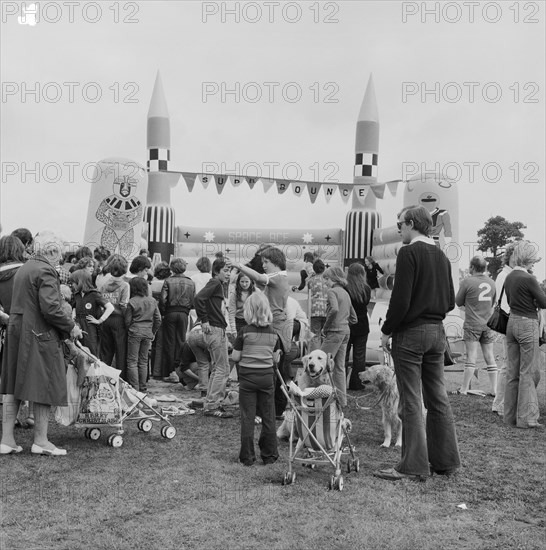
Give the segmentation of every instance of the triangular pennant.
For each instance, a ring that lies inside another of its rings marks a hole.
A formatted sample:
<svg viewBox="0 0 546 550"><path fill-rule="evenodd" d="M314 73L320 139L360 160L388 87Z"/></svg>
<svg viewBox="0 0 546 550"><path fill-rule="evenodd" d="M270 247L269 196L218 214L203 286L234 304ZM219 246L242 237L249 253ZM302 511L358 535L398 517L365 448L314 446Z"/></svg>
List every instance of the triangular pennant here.
<svg viewBox="0 0 546 550"><path fill-rule="evenodd" d="M218 194L220 195L223 191L228 181L228 176L224 175L214 175L215 184Z"/></svg>
<svg viewBox="0 0 546 550"><path fill-rule="evenodd" d="M305 185L307 185L307 189L312 205L316 200L317 198L322 184L317 182L309 182Z"/></svg>
<svg viewBox="0 0 546 550"><path fill-rule="evenodd" d="M326 202L329 203L332 197L335 193L337 189L338 186L324 183L323 182L322 187L324 191L324 195L326 199Z"/></svg>
<svg viewBox="0 0 546 550"><path fill-rule="evenodd" d="M397 191L398 189L398 185L404 181L402 180L395 180L387 182L386 181L386 185L389 190L389 191L393 197L396 196Z"/></svg>
<svg viewBox="0 0 546 550"><path fill-rule="evenodd" d="M207 188L212 179L212 175L208 174L199 174L198 176L203 188Z"/></svg>
<svg viewBox="0 0 546 550"><path fill-rule="evenodd" d="M260 178L263 185L264 191L266 193L268 192L271 187L275 184L275 180L268 178Z"/></svg>
<svg viewBox="0 0 546 550"><path fill-rule="evenodd" d="M230 174L229 179L233 187L237 187L241 185L245 179L245 178L241 176L231 175Z"/></svg>
<svg viewBox="0 0 546 550"><path fill-rule="evenodd" d="M338 184L338 189L342 199L345 204L348 202L352 194L354 184Z"/></svg>
<svg viewBox="0 0 546 550"><path fill-rule="evenodd" d="M358 202L362 205L366 204L365 203L366 196L367 196L370 189L370 185L354 185L353 195L357 198Z"/></svg>
<svg viewBox="0 0 546 550"><path fill-rule="evenodd" d="M386 184L378 184L380 185L372 186L371 188L374 194L377 198L381 199L384 197L385 185Z"/></svg>
<svg viewBox="0 0 546 550"><path fill-rule="evenodd" d="M188 191L190 192L192 191L194 187L197 174L195 173L182 172L182 175L186 184L188 188Z"/></svg>
<svg viewBox="0 0 546 550"><path fill-rule="evenodd" d="M277 189L279 194L283 194L289 187L290 185L290 181L288 180L284 180L280 179L282 180L275 180L276 186L277 184Z"/></svg>
<svg viewBox="0 0 546 550"><path fill-rule="evenodd" d="M259 179L258 177L253 177L245 176L245 179L250 189L253 189ZM271 182L271 184L270 187L272 184Z"/></svg>
<svg viewBox="0 0 546 550"><path fill-rule="evenodd" d="M302 194L305 187L305 183L301 182L291 182L292 191L296 196L301 197Z"/></svg>

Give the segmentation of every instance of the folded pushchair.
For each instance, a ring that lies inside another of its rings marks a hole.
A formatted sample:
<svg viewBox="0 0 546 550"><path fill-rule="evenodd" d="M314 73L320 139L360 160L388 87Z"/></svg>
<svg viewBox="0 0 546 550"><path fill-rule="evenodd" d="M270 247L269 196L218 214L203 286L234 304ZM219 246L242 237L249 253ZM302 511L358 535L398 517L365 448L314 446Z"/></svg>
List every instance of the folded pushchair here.
<svg viewBox="0 0 546 550"><path fill-rule="evenodd" d="M163 414L153 406L153 402L143 393L137 391L120 377L120 371L106 365L77 343L77 349L88 357L92 364L87 371L80 390L79 410L75 425L77 427L85 427L85 437L92 440L98 440L101 436L101 430L107 427L116 428L116 432L110 435L107 439L108 446L119 447L123 446L124 422L129 421L136 421L138 430L147 433L151 431L154 421L164 423L160 429L160 434L167 439L173 439L176 435L176 429L169 420L168 416Z"/></svg>
<svg viewBox="0 0 546 550"><path fill-rule="evenodd" d="M332 378L331 369L327 366L330 385L322 385L316 388L308 388L302 392L292 381L288 388L278 370L276 372L281 381L281 388L288 400L286 414L293 417L290 429L288 470L283 477L283 485L294 484L296 477L293 464L297 462L313 469L320 464L332 465L334 472L329 481L328 488L342 491L344 484L342 473L342 463L343 457L347 457L346 468L347 473L353 471L358 472L361 464L355 454L355 447L350 443L349 433L351 429L351 422L344 417ZM295 433L298 438L294 447L294 438Z"/></svg>

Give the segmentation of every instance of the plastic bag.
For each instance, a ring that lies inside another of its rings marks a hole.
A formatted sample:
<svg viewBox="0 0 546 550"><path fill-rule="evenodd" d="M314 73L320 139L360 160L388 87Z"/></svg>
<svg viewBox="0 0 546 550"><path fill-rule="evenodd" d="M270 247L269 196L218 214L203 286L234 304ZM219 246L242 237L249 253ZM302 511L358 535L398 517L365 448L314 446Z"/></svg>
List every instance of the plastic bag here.
<svg viewBox="0 0 546 550"><path fill-rule="evenodd" d="M88 371L81 388L81 400L80 409L77 422L83 424L105 424L118 423L121 421L122 409L119 388L119 379L120 371L108 366L101 362L96 362Z"/></svg>
<svg viewBox="0 0 546 550"><path fill-rule="evenodd" d="M69 363L66 374L67 392L67 406L58 406L55 410L55 418L56 422L64 426L69 426L75 423L78 416L80 405L80 389L77 385L77 373L75 367Z"/></svg>

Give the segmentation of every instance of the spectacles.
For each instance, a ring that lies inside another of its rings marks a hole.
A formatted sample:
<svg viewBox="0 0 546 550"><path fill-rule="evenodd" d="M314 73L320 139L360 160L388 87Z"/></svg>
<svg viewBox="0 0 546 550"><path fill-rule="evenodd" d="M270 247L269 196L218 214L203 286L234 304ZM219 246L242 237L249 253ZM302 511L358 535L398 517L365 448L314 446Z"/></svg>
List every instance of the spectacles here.
<svg viewBox="0 0 546 550"><path fill-rule="evenodd" d="M405 222L397 222L397 227L399 232L401 229L403 224L409 225L408 224L410 223L407 221L403 221Z"/></svg>

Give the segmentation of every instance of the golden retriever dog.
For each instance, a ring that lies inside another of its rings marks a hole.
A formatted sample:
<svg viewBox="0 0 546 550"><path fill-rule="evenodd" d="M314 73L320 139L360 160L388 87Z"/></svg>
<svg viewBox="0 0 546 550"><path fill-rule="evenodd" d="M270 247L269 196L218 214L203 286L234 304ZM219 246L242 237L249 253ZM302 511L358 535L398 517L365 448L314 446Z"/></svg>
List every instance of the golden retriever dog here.
<svg viewBox="0 0 546 550"><path fill-rule="evenodd" d="M382 421L384 432L384 440L381 447L389 447L394 434L397 433L395 447L401 447L402 439L402 423L398 415L399 395L394 371L388 366L379 364L371 367L363 372L359 373L359 378L364 385L370 383L379 391L381 396L379 402L382 412Z"/></svg>
<svg viewBox="0 0 546 550"><path fill-rule="evenodd" d="M315 388L324 385L331 385L330 379L327 369L328 364L331 371L333 368L333 361L332 357L327 355L324 351L317 349L302 358L302 362L303 368L299 370L296 380L296 384L301 392L309 388ZM287 410L285 413L283 422L276 432L279 439L289 439L291 428L293 421L293 411Z"/></svg>

